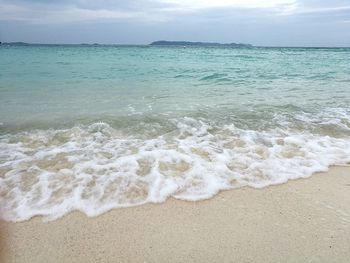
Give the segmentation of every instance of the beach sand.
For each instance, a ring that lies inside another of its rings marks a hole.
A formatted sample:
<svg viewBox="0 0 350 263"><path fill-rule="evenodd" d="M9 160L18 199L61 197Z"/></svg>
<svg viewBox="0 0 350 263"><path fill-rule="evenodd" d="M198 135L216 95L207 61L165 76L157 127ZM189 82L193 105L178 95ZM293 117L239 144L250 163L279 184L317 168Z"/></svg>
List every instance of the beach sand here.
<svg viewBox="0 0 350 263"><path fill-rule="evenodd" d="M210 200L199 202L186 202L172 199L160 204L152 204L131 208L113 210L96 218L89 218L78 212L72 213L58 220L46 223L38 217L23 223L0 222L0 262L175 262L349 262L350 258L350 167L332 167L329 172L316 174L310 178L291 181L285 184L261 189L245 188L222 192Z"/></svg>

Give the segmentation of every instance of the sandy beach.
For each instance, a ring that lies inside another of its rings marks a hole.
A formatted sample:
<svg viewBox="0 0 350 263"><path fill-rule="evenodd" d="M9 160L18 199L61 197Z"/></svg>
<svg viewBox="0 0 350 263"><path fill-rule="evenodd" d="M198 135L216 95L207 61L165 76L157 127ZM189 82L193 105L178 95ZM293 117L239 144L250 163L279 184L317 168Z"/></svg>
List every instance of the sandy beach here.
<svg viewBox="0 0 350 263"><path fill-rule="evenodd" d="M89 218L78 212L70 214L58 220L46 223L40 217L21 223L0 222L0 262L9 262L347 262L350 257L350 167L332 167L329 172L316 174L310 178L291 181L286 184L260 189L245 188L222 192L212 199L200 202L187 202L176 200L169 200L164 203L147 205L131 208L114 210L95 218Z"/></svg>

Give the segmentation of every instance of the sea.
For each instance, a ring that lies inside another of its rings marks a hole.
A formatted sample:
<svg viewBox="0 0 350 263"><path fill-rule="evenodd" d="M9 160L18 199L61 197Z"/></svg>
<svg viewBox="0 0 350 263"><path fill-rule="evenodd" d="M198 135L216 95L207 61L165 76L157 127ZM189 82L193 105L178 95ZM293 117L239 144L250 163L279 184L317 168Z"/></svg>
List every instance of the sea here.
<svg viewBox="0 0 350 263"><path fill-rule="evenodd" d="M221 191L245 187L261 188L284 183L290 180L308 177L317 172L327 171L332 165L350 165L350 48L246 48L162 46L70 45L0 45L0 219L15 222L27 220L35 216L43 216L48 220L53 220L73 211L81 211L91 218L113 209L166 201L169 197L190 201L197 201L211 198Z"/></svg>

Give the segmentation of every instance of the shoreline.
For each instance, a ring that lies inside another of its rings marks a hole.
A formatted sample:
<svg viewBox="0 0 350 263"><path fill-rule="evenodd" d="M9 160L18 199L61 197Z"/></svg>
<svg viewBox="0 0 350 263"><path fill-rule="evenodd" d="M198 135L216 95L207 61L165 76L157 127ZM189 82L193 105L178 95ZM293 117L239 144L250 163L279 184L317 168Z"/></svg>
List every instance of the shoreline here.
<svg viewBox="0 0 350 263"><path fill-rule="evenodd" d="M0 221L0 262L48 262L88 262L242 262L346 262L350 255L350 167L341 167L337 166L324 173L317 173L306 179L291 180L284 184L270 186L262 189L244 188L223 191L208 200L192 202L171 199L159 204L147 204L135 207L114 209L97 217L90 218L79 212L74 212L54 221L44 222L41 217L18 223Z"/></svg>

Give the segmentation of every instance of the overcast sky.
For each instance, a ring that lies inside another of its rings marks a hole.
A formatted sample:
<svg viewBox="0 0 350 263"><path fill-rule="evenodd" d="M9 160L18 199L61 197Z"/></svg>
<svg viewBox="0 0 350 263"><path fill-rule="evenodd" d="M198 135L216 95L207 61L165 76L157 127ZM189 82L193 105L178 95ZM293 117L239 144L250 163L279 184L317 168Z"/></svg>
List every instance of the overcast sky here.
<svg viewBox="0 0 350 263"><path fill-rule="evenodd" d="M122 0L28 0L0 0L0 42L17 41L43 43L92 43L147 44L156 40L177 40L223 42L235 42L250 43L254 45L275 46L350 46L350 0L187 0Z"/></svg>

